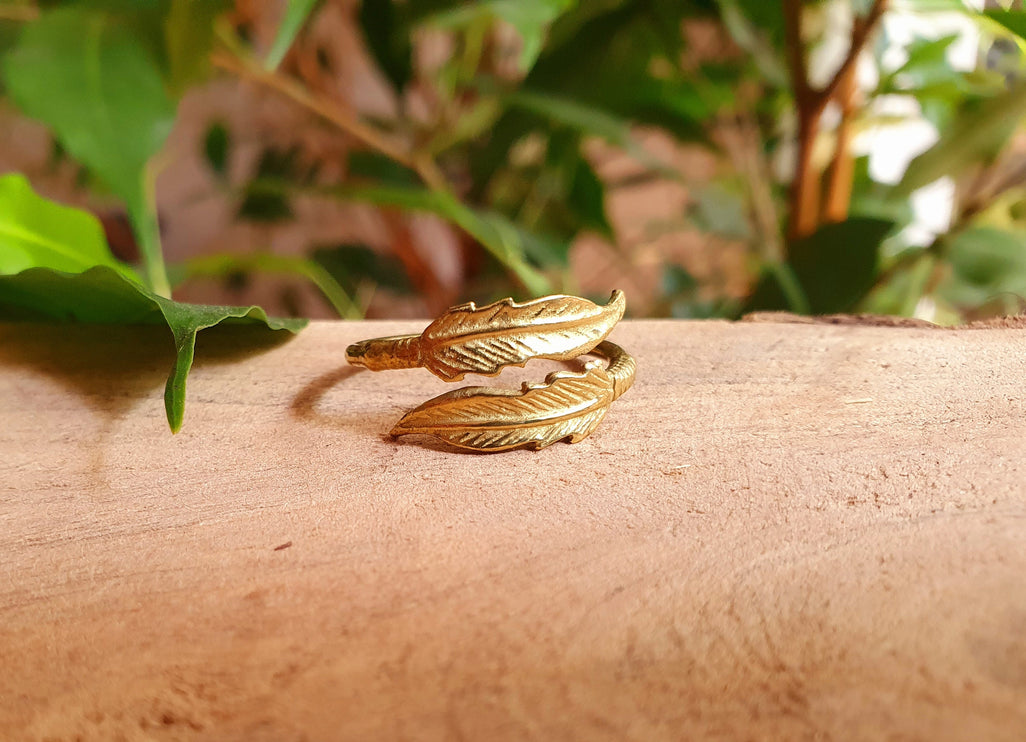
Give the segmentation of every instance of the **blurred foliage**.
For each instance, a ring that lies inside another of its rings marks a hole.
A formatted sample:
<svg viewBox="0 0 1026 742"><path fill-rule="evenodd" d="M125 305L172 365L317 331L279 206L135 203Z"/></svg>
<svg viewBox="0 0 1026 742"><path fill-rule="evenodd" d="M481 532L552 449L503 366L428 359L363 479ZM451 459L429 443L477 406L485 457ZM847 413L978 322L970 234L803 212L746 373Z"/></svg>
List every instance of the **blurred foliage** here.
<svg viewBox="0 0 1026 742"><path fill-rule="evenodd" d="M687 265L664 256L648 305L652 312L680 317L730 316L765 308L817 313L859 311L922 315L945 323L1018 309L1026 292L1026 131L1026 16L1018 0L990 4L982 12L958 0L436 0L289 0L270 40L254 36L249 3L220 0L8 0L0 6L0 87L14 107L49 126L59 151L85 168L91 185L122 200L140 248L141 268L131 281L153 295L170 297L171 280L218 276L230 281L256 271L297 275L319 287L330 306L345 316L357 316L373 291L422 296L428 308L458 300L582 290L570 266L571 247L586 233L604 241L628 274L635 268L636 246L624 240L609 204L633 183L685 187L689 203L666 229L703 238L706 252L728 244L746 253L740 292L705 281L701 253ZM238 220L272 225L296 220L298 198L369 204L389 218L428 213L449 223L459 239L463 271L459 287L446 286L398 229L389 253L362 245L310 245L304 256L209 256L165 269L152 189L180 97L216 75L234 75L275 92L348 145L343 176L300 147L265 141L253 164L241 173L229 123L212 119L199 145L216 187L233 199ZM363 116L329 87L311 84L311 67L330 77L332 60L311 29L332 4L350 15L394 105L394 114ZM873 176L871 135L914 123L936 129L936 142L915 158L897 185ZM949 226L924 233L916 199L939 182L952 184ZM669 139L677 152L700 152L715 163L714 173L698 176L652 143ZM843 68L833 83L808 82L805 68ZM968 38L977 62L959 70L951 56ZM604 174L603 164L614 155L633 163L628 176ZM914 19L912 39L891 38L898 18ZM963 19L960 31L930 30L940 17ZM842 58L853 47L852 79L845 79ZM16 249L0 235L0 251Z"/></svg>

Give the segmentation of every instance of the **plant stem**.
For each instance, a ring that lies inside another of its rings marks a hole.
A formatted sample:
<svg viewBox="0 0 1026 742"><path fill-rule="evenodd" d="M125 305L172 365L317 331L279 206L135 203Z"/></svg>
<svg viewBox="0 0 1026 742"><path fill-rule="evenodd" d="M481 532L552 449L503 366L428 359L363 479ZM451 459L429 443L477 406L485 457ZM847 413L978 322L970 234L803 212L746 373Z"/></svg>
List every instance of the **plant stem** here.
<svg viewBox="0 0 1026 742"><path fill-rule="evenodd" d="M420 153L408 151L404 146L390 139L388 135L354 117L336 102L324 96L316 94L276 70L267 70L254 60L242 57L233 56L225 52L215 52L211 59L214 65L276 91L332 123L360 142L418 173L426 185L433 190L448 190L448 184L443 174L433 159Z"/></svg>
<svg viewBox="0 0 1026 742"><path fill-rule="evenodd" d="M274 274L299 276L308 280L319 289L341 318L348 319L361 319L364 315L350 296L326 269L317 262L307 258L291 256L284 256L263 252L249 254L216 254L190 259L182 265L186 278L207 277L221 278L232 273L257 271Z"/></svg>
<svg viewBox="0 0 1026 742"><path fill-rule="evenodd" d="M167 274L162 251L160 229L153 192L153 179L148 169L140 186L140 191L135 199L126 200L127 211L139 246L143 262L144 274L148 288L156 294L166 298L171 298L171 289Z"/></svg>
<svg viewBox="0 0 1026 742"><path fill-rule="evenodd" d="M927 284L935 264L934 254L927 252L923 252L918 256L918 260L911 266L908 290L903 298L899 312L900 316L912 317L915 313L915 309L926 292Z"/></svg>
<svg viewBox="0 0 1026 742"><path fill-rule="evenodd" d="M790 309L794 314L807 315L811 313L811 308L800 283L789 265L783 262L769 262L767 265L769 270L776 280L782 291Z"/></svg>

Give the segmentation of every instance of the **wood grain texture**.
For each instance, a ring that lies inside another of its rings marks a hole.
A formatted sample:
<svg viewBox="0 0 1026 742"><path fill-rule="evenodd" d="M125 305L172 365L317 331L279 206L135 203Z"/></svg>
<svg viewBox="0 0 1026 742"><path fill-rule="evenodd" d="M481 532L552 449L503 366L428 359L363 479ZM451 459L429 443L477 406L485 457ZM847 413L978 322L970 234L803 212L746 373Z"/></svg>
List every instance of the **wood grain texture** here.
<svg viewBox="0 0 1026 742"><path fill-rule="evenodd" d="M758 323L625 322L610 337L638 359L638 381L585 442L498 455L460 454L382 436L408 408L451 388L422 369L374 374L345 366L345 347L362 338L417 331L424 323L318 323L294 340L250 351L237 335L222 331L220 349L201 342L181 434L167 433L160 391L171 362L168 337L148 330L0 326L0 738L6 740L717 740L1022 740L1026 713L1026 328L965 330ZM543 361L498 378L513 387L561 366Z"/></svg>

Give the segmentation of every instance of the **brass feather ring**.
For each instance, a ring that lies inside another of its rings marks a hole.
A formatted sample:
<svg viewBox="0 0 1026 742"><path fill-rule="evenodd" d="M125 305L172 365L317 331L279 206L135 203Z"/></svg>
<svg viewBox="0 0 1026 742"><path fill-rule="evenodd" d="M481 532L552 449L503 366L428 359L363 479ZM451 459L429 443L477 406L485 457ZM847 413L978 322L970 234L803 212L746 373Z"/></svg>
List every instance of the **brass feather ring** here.
<svg viewBox="0 0 1026 742"><path fill-rule="evenodd" d="M489 387L465 387L434 398L407 413L391 430L391 436L426 433L462 449L493 452L526 447L537 450L561 440L574 444L591 434L602 420L612 402L629 389L635 380L636 362L617 344L604 340L625 312L625 297L621 291L614 291L606 307L574 296L551 296L520 304L508 298L479 308L473 302L451 308L419 334L364 340L347 347L347 361L375 371L424 367L446 381L459 381L468 373L492 376L508 366L522 366L531 359L569 360L590 352L608 359L608 366L590 360L581 372L560 371L549 374L542 384L524 383L520 391Z"/></svg>

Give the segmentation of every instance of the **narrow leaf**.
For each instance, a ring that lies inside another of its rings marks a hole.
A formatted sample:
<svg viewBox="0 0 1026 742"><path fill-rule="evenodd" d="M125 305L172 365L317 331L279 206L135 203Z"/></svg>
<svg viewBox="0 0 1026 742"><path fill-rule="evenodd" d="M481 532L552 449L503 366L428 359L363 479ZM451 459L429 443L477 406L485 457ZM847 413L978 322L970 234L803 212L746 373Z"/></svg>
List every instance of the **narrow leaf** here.
<svg viewBox="0 0 1026 742"><path fill-rule="evenodd" d="M525 261L526 243L531 238L503 215L493 212L481 212L471 209L447 192L430 191L422 188L395 186L354 186L332 189L331 195L362 201L380 206L391 206L408 210L432 213L455 224L478 241L491 255L520 280L530 293L537 295L551 293L551 286L548 279Z"/></svg>
<svg viewBox="0 0 1026 742"><path fill-rule="evenodd" d="M391 431L391 435L423 434L430 435L459 448L493 452L525 447L537 450L563 439L575 444L592 433L604 417L614 397L613 382L606 370L592 365L584 373L558 372L549 375L543 384L524 384L520 392L487 387L468 387L438 396L406 414Z"/></svg>
<svg viewBox="0 0 1026 742"><path fill-rule="evenodd" d="M1019 10L988 9L983 13L986 17L999 24L1017 36L1022 39L1026 39L1026 12Z"/></svg>
<svg viewBox="0 0 1026 742"><path fill-rule="evenodd" d="M319 0L287 0L285 13L265 62L265 69L274 70L279 66L299 32L308 19Z"/></svg>
<svg viewBox="0 0 1026 742"><path fill-rule="evenodd" d="M959 115L934 146L911 162L902 180L893 191L894 198L906 197L919 188L947 175L957 175L967 167L979 161L993 156L1005 143L1026 114L1026 83L1019 83L1008 90L985 101L977 107Z"/></svg>
<svg viewBox="0 0 1026 742"><path fill-rule="evenodd" d="M189 85L204 78L210 70L209 53L214 43L214 24L217 17L230 6L227 0L171 0L170 9L164 21L164 33L171 88L176 95L182 95Z"/></svg>

